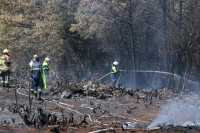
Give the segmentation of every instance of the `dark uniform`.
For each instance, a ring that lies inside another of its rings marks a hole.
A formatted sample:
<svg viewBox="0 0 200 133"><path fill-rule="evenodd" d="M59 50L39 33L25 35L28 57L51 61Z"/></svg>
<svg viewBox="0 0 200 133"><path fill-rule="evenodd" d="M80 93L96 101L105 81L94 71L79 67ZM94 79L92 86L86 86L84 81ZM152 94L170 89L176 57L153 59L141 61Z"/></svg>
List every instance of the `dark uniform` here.
<svg viewBox="0 0 200 133"><path fill-rule="evenodd" d="M31 77L32 81L31 86L31 92L35 94L37 98L37 94L39 94L39 99L41 99L41 96L43 88L42 71L43 73L42 64L37 61L36 61L32 63L31 70Z"/></svg>

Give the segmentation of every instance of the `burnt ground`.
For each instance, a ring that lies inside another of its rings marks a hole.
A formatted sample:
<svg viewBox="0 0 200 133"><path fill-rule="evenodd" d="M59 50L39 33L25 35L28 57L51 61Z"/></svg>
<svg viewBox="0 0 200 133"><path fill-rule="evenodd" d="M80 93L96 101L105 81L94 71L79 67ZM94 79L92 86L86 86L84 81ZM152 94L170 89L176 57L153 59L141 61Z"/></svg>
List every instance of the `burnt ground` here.
<svg viewBox="0 0 200 133"><path fill-rule="evenodd" d="M0 88L1 97L0 98L0 132L57 132L69 132L73 133L86 132L135 132L140 133L147 132L151 133L168 132L200 132L200 127L187 127L177 126L175 127L171 125L158 127L149 129L147 128L161 111L162 107L166 104L168 100L182 99L180 92L169 90L165 88L157 90L128 89L120 86L114 87L108 85L90 81L91 82L74 83L62 85L62 84L58 82L53 83L53 81L49 82L49 88L46 95L43 96L44 100L42 101L37 101L33 96L29 97L28 85L28 80L17 81L13 79L12 85L10 89ZM123 127L124 122L131 122L135 124L135 126L131 126ZM190 92L184 91L185 95L190 95Z"/></svg>

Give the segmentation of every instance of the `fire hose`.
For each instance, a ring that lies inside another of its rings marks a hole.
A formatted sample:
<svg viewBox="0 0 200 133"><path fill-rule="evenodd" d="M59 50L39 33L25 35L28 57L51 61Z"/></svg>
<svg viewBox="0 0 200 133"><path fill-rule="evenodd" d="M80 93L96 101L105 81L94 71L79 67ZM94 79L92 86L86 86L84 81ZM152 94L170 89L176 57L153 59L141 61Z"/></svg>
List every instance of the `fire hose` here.
<svg viewBox="0 0 200 133"><path fill-rule="evenodd" d="M53 70L52 68L51 70L52 72L55 76L57 80L59 79L57 75Z"/></svg>
<svg viewBox="0 0 200 133"><path fill-rule="evenodd" d="M73 111L81 115L85 115L84 114L72 109L71 108L62 106L61 104L68 106L69 106L69 104L67 104L60 102L57 103L55 100L50 100L44 99L45 101L52 102L57 105L63 108L65 108L71 111ZM24 96L30 96L25 94L24 94L18 91L22 88L18 88L20 89L17 89L17 93ZM31 95L31 97L32 97L32 96ZM70 105L70 106L71 106L72 105Z"/></svg>
<svg viewBox="0 0 200 133"><path fill-rule="evenodd" d="M72 109L71 108L62 106L63 105L70 106L71 107L75 107L66 103L58 102L54 101L56 100L51 100L43 99L46 101L51 102L61 107L62 108L64 108L76 113L80 115L84 115L84 114L79 112L79 111ZM125 117L118 114L109 113L112 115L117 116L123 118L131 119L131 120L143 122L148 123L148 121L137 120L137 119ZM25 94L24 94L18 91L22 88L18 88L20 89L17 89L17 93L24 96L30 96ZM89 116L90 121L92 121L91 117L87 112L88 118ZM100 122L96 120L96 121L93 122L102 123ZM102 124L105 125L109 125L107 124ZM84 103L83 105L80 106L83 107ZM94 109L92 108L91 108L92 110Z"/></svg>
<svg viewBox="0 0 200 133"><path fill-rule="evenodd" d="M97 80L100 81L101 80L112 73L113 72L110 72L108 73L99 79Z"/></svg>
<svg viewBox="0 0 200 133"><path fill-rule="evenodd" d="M99 79L97 80L99 81L106 77L107 76L113 73L111 72L108 73ZM125 72L127 70L119 70L119 72Z"/></svg>

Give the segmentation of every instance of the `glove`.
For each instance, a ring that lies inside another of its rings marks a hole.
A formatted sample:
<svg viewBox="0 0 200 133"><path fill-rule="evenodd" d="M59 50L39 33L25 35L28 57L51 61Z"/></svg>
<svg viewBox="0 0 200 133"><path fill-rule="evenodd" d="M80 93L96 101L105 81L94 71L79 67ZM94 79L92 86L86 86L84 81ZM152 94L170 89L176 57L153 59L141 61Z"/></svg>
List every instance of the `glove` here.
<svg viewBox="0 0 200 133"><path fill-rule="evenodd" d="M6 64L10 66L11 62L7 62Z"/></svg>

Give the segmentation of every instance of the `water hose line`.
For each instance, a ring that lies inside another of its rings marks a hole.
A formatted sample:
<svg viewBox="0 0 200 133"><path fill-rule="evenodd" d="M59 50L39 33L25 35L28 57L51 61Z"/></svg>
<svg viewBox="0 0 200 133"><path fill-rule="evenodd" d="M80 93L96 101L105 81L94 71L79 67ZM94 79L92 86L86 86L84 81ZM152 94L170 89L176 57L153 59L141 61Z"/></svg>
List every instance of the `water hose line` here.
<svg viewBox="0 0 200 133"><path fill-rule="evenodd" d="M110 72L108 73L99 79L97 80L100 81L101 80L112 73L113 72Z"/></svg>

